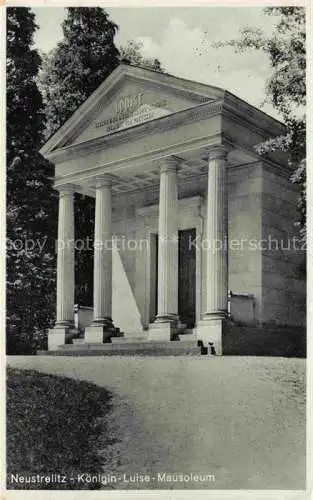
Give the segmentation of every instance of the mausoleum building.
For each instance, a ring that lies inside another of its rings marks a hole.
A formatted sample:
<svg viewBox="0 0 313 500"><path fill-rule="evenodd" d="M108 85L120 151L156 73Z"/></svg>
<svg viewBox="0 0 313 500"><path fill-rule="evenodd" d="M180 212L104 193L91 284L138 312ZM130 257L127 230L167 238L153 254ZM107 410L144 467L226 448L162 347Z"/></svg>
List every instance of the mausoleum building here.
<svg viewBox="0 0 313 500"><path fill-rule="evenodd" d="M193 342L209 347L209 352L222 353L224 333L240 326L252 332L270 327L272 332L288 328L301 329L304 325L305 284L298 269L304 256L294 228L298 191L290 181L291 172L285 155L278 151L260 156L254 147L264 140L284 134L284 125L225 90L122 63L49 140L41 150L42 155L55 164L55 188L59 193L56 323L49 333L49 350L55 350L70 341L74 323L74 268L75 226L73 201L75 192L95 197L93 308L80 304L78 325L83 332L82 343L91 344L138 342ZM122 338L115 334L123 331Z"/></svg>

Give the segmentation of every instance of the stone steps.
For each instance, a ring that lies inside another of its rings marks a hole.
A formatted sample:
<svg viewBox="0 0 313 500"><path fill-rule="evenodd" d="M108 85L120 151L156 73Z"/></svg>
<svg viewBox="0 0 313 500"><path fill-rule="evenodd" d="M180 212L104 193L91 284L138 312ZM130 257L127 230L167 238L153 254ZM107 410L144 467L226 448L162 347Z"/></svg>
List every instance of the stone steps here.
<svg viewBox="0 0 313 500"><path fill-rule="evenodd" d="M82 343L68 344L60 346L58 350L52 351L38 351L38 355L59 356L125 356L129 355L154 356L199 356L206 353L204 348L194 341L185 342L175 341L170 342L144 341L139 342L113 343L95 344L97 343Z"/></svg>
<svg viewBox="0 0 313 500"><path fill-rule="evenodd" d="M129 337L111 337L111 342L115 344L121 344L138 343L149 342L148 336L146 335L147 336Z"/></svg>

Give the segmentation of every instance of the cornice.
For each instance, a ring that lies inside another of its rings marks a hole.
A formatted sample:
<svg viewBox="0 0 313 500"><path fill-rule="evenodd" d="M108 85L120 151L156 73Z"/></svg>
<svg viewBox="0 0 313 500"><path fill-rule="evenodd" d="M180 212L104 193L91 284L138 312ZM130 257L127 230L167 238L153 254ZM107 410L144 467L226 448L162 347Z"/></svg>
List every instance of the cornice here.
<svg viewBox="0 0 313 500"><path fill-rule="evenodd" d="M286 129L285 125L272 117L229 92L225 91L223 110L223 117L230 117L237 122L245 126L248 124L253 127L253 131L258 133L263 132L265 136L277 136L285 133Z"/></svg>
<svg viewBox="0 0 313 500"><path fill-rule="evenodd" d="M58 177L59 184L71 182L87 182L95 176L100 175L103 173L113 173L118 177L119 174L133 167L137 167L146 163L160 161L164 158L173 155L181 154L193 151L196 151L201 148L220 144L221 138L221 134L216 134L209 137L207 135L167 146L139 154L135 156L122 158L117 161L104 164L96 165L85 170L77 172L76 170L68 173L63 176Z"/></svg>
<svg viewBox="0 0 313 500"><path fill-rule="evenodd" d="M257 161L261 159L260 155L253 149L253 145L252 147L248 147L245 143L239 140L234 141L232 137L222 131L221 136L221 145L225 146L226 147L231 151L233 149L239 149L244 152L248 154L249 154L250 157L254 157L254 161Z"/></svg>
<svg viewBox="0 0 313 500"><path fill-rule="evenodd" d="M241 141L237 140L236 143L226 134L224 132L222 135L222 143L226 145L230 148L235 148L235 146L245 152L255 157L255 161L250 163L260 162L264 168L283 177L290 178L292 171L287 164L283 165L279 163L274 160L257 153L254 149L249 148ZM232 169L236 169L245 168L246 164L238 165L232 166Z"/></svg>
<svg viewBox="0 0 313 500"><path fill-rule="evenodd" d="M202 103L177 112L172 114L156 118L147 122L140 124L96 138L85 141L81 143L63 147L59 149L46 154L46 158L56 163L79 157L88 156L91 152L95 152L114 147L120 144L145 137L152 133L161 132L165 132L180 125L190 123L220 115L225 118L230 118L237 123L248 128L258 134L265 137L274 136L278 133L283 133L284 129L283 125L278 122L273 126L272 119L263 113L253 108L253 114L244 112L244 106L240 101L238 107L231 103L226 101L219 100ZM263 122L259 122L260 114L263 118Z"/></svg>
<svg viewBox="0 0 313 500"><path fill-rule="evenodd" d="M246 170L250 169L252 170L256 168L262 168L262 159L259 158L259 159L249 162L244 163L237 165L232 165L232 167L228 170L232 171L237 172L241 170Z"/></svg>
<svg viewBox="0 0 313 500"><path fill-rule="evenodd" d="M261 156L262 166L266 171L276 174L277 174L282 177L290 180L290 176L291 176L293 171L288 165L284 166L273 161L267 158L263 158L263 160Z"/></svg>

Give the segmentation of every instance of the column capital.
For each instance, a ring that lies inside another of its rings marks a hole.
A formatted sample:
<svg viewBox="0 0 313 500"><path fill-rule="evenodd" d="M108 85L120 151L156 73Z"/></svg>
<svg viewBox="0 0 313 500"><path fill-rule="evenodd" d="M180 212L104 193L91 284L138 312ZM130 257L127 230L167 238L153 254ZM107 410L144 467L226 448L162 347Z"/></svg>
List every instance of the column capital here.
<svg viewBox="0 0 313 500"><path fill-rule="evenodd" d="M92 187L96 188L107 187L111 187L115 180L117 179L116 176L115 176L111 174L102 174L95 176L92 180Z"/></svg>
<svg viewBox="0 0 313 500"><path fill-rule="evenodd" d="M160 173L174 171L178 171L180 165L184 160L181 158L174 155L172 155L167 157L161 158L157 160L159 168L160 168Z"/></svg>
<svg viewBox="0 0 313 500"><path fill-rule="evenodd" d="M69 183L61 185L54 185L54 189L58 191L60 196L68 196L72 195L76 192L77 188L77 186L73 184Z"/></svg>
<svg viewBox="0 0 313 500"><path fill-rule="evenodd" d="M204 158L210 161L211 160L222 159L227 160L228 155L231 150L232 149L228 146L222 145L218 145L208 148L207 150Z"/></svg>

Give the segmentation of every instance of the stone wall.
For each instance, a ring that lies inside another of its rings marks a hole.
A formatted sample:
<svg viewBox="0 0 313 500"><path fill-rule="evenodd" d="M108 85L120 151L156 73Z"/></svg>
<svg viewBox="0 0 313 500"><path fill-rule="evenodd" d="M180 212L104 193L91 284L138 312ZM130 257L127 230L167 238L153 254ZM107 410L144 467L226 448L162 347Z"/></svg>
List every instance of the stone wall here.
<svg viewBox="0 0 313 500"><path fill-rule="evenodd" d="M261 203L262 181L262 166L260 162L258 162L229 170L228 175L229 219L229 289L235 294L252 294L255 298L255 321L261 320L262 302L261 259L261 253L257 246L261 236L261 215L262 207Z"/></svg>
<svg viewBox="0 0 313 500"><path fill-rule="evenodd" d="M266 322L271 322L280 324L299 325L305 325L305 303L306 285L301 273L301 266L305 258L305 253L301 248L300 241L297 240L297 229L294 224L297 217L297 207L298 191L286 175L280 175L264 163L262 174L262 238L268 247L262 251L262 299L263 303L262 320Z"/></svg>

